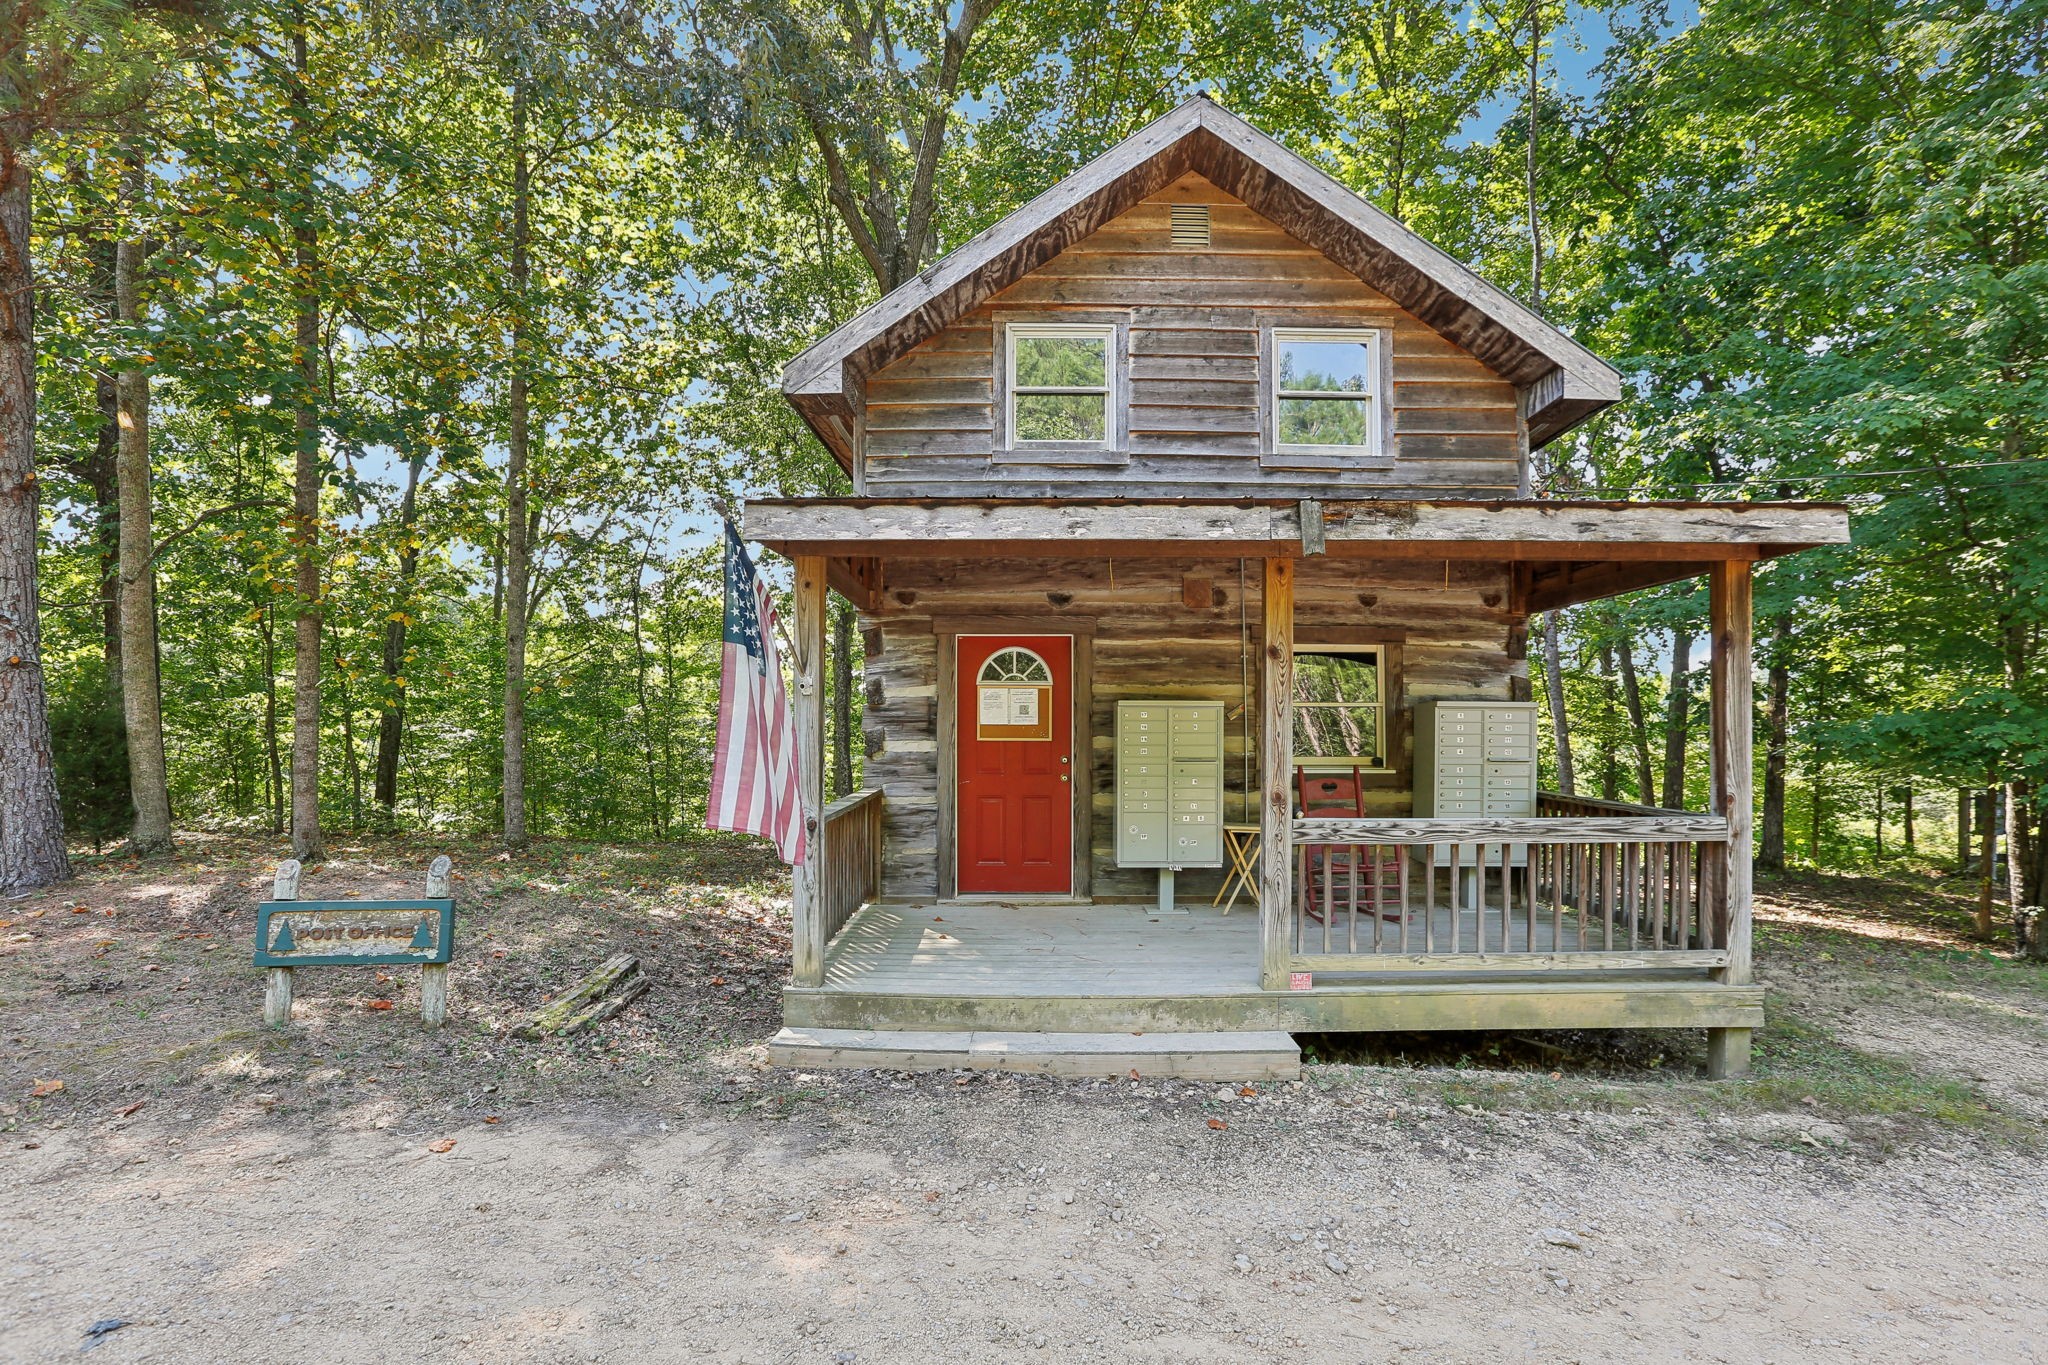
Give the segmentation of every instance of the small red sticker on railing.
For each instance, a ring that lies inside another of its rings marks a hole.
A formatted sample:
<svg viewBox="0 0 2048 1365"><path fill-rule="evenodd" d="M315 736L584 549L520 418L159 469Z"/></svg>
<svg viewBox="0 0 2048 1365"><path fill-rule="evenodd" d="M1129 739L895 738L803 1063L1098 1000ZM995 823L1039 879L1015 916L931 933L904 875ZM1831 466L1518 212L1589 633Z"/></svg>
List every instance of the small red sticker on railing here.
<svg viewBox="0 0 2048 1365"><path fill-rule="evenodd" d="M1292 972L1290 976L1289 990L1300 991L1313 989L1313 974L1309 972Z"/></svg>

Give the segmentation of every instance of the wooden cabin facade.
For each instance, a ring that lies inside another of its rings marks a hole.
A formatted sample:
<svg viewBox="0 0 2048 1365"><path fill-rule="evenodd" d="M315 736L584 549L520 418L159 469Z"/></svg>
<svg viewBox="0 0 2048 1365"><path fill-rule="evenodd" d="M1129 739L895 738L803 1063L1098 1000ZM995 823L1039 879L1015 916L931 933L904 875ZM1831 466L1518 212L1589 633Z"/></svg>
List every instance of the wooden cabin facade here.
<svg viewBox="0 0 2048 1365"><path fill-rule="evenodd" d="M1583 503L1530 497L1530 453L1622 396L1619 375L1556 329L1210 100L1196 98L1106 154L836 330L790 365L784 391L852 477L854 498L750 501L745 533L794 561L796 704L807 808L821 813L794 887L795 958L775 1057L811 1065L974 1065L1235 1077L1293 1069L1292 1031L1612 1026L1708 1028L1713 1072L1740 1071L1763 1004L1749 967L1750 571L1758 560L1848 538L1844 510L1816 504ZM1526 647L1533 613L1697 575L1711 583L1713 808L1673 812L1539 793ZM865 647L865 790L825 806L820 745L825 602L835 589L860 609Z"/></svg>

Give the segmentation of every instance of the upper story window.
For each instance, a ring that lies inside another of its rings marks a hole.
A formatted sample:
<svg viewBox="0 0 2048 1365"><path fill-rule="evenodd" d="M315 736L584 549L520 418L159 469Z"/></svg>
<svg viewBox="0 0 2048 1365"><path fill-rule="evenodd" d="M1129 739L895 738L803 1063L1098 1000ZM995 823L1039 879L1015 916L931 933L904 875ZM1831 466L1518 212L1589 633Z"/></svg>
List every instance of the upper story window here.
<svg viewBox="0 0 2048 1365"><path fill-rule="evenodd" d="M1008 430L1014 447L1084 446L1108 447L1113 423L1110 408L1116 329L1112 326L1011 323L1003 330L1006 338L1005 374L1008 397Z"/></svg>
<svg viewBox="0 0 2048 1365"><path fill-rule="evenodd" d="M1380 331L1369 329L1273 329L1271 335L1271 378L1267 419L1271 452L1281 456L1373 458L1383 454L1382 428L1384 344Z"/></svg>

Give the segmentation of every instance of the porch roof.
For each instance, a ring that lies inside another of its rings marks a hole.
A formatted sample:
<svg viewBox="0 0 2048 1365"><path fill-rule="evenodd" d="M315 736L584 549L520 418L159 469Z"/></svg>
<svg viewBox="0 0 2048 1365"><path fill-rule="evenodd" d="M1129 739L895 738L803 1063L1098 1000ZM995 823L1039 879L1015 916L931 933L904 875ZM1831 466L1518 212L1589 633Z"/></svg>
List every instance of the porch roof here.
<svg viewBox="0 0 2048 1365"><path fill-rule="evenodd" d="M756 500L745 504L746 536L782 553L877 559L1001 554L1014 557L1184 557L1195 554L1290 558L1323 552L1335 557L1510 560L1554 566L1553 593L1577 592L1576 601L1701 573L1711 561L1768 559L1815 546L1849 543L1848 513L1843 504L1807 502L1589 502L1546 500L1450 501L1351 500L1322 502L1260 499L890 499L857 497ZM1641 580L1651 565L1669 571L1659 578ZM1531 609L1566 604L1548 600Z"/></svg>
<svg viewBox="0 0 2048 1365"><path fill-rule="evenodd" d="M1539 500L1460 501L1215 499L893 499L853 497L755 500L745 504L746 536L783 554L823 556L833 562L835 586L858 589L859 567L907 557L952 558L996 554L1017 558L1073 559L1099 556L1185 558L1195 554L1284 559L1320 554L1349 559L1471 559L1523 564L1521 609L1537 612L1704 574L1715 561L1761 561L1812 547L1849 543L1848 513L1844 504L1811 502L1610 502Z"/></svg>

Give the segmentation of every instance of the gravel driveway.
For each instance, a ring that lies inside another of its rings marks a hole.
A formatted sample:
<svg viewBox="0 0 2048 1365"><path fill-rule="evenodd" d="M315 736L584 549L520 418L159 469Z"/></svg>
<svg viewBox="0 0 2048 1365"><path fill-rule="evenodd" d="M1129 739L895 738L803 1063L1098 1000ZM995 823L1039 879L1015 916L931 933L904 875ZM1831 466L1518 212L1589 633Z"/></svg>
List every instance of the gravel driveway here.
<svg viewBox="0 0 2048 1365"><path fill-rule="evenodd" d="M0 1159L0 1360L127 1360L822 1361L2029 1361L2048 1358L2048 1208L2029 1156L2006 1145L1882 1154L1824 1122L1585 1110L1494 1114L1421 1101L1359 1069L1349 1085L1256 1093L1176 1083L1073 1083L1014 1077L758 1076L688 1106L537 1108L440 1128L374 1104L295 1115L244 1103L183 1122L173 1113L11 1135Z"/></svg>

